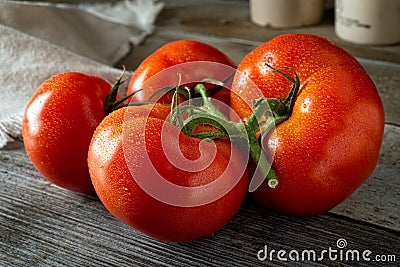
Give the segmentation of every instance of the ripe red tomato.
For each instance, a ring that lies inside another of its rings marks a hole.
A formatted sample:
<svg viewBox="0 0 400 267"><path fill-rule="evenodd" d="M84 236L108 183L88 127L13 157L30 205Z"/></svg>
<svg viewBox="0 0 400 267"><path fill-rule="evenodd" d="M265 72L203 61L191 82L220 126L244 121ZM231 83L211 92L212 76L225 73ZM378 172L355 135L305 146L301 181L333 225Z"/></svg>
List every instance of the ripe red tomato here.
<svg viewBox="0 0 400 267"><path fill-rule="evenodd" d="M382 103L374 84L360 64L347 52L323 38L305 34L290 34L277 37L257 48L245 57L238 67L238 71L253 81L265 97L283 98L287 96L292 86L291 82L267 66L266 62L275 68L288 67L299 73L301 87L290 118L277 126L276 131L264 144L274 156L273 166L279 178L279 185L274 189L269 188L264 184L258 188L253 195L256 200L267 207L280 211L300 215L312 215L326 212L344 200L369 177L376 165L383 136L384 124L384 113ZM248 102L261 96L254 87L248 87L239 74L233 81L231 97L231 106L245 121L251 112ZM281 70L291 74L289 70L281 68Z"/></svg>
<svg viewBox="0 0 400 267"><path fill-rule="evenodd" d="M111 88L110 84L98 77L75 72L66 72L54 76L45 81L32 96L28 104L23 118L22 131L24 144L27 154L36 168L50 181L59 186L72 191L83 193L94 193L87 166L87 153L92 135L96 127L105 116L104 103L107 95Z"/></svg>
<svg viewBox="0 0 400 267"><path fill-rule="evenodd" d="M97 194L104 205L114 216L138 230L157 239L177 242L194 240L208 235L218 230L231 220L239 208L246 194L248 179L245 162L238 150L225 140L204 141L186 136L176 127L165 120L171 108L157 104L153 106L131 106L117 110L107 116L96 129L89 149L88 164L93 184Z"/></svg>
<svg viewBox="0 0 400 267"><path fill-rule="evenodd" d="M177 86L178 76L162 77L162 84L147 81L161 71L173 66L184 63L193 62L214 62L236 68L236 65L226 55L210 45L200 42L192 40L178 40L180 41L171 42L161 47L143 61L134 72L129 84L127 93L128 95L141 89L146 89L137 93L132 97L132 101L139 102L145 102L149 101L149 97L157 90L165 86ZM219 71L215 69L217 65L213 65L210 69L206 64L199 64L197 67L189 68L182 67L181 73L183 81L194 82L199 82L206 78L211 78L222 81L226 79L231 73L226 73L227 67L223 68ZM229 105L229 90L225 89L218 93L213 97ZM171 103L171 96L164 96L157 102L166 103Z"/></svg>

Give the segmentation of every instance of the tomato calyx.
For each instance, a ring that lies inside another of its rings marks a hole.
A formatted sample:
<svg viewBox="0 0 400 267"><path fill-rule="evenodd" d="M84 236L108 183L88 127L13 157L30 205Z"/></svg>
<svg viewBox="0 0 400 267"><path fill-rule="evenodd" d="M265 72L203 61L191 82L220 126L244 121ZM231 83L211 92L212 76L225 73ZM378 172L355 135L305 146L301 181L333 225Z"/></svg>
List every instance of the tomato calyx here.
<svg viewBox="0 0 400 267"><path fill-rule="evenodd" d="M221 138L230 139L231 142L248 151L252 159L257 165L256 170L261 173L269 187L274 188L280 183L276 173L273 169L262 147L263 139L273 130L275 126L286 120L291 116L295 100L300 87L299 77L295 71L288 69L293 73L294 78L284 72L268 65L274 71L278 72L292 82L293 86L287 98L283 99L269 98L263 98L253 101L253 112L249 118L245 123L239 123L231 121L215 107L211 100L209 93L205 86L205 80L201 83L196 84L193 91L201 96L202 101L201 105L193 105L193 100L188 96L189 101L188 105L180 105L179 100L179 94L186 91L191 92L188 89L177 87L173 97L173 102L171 108L171 122L177 126L185 135L202 139L210 139ZM201 124L205 124L218 129L219 131L214 131L194 133L195 126ZM250 184L250 191L253 191L259 186ZM223 86L223 82L211 81L219 86ZM183 121L184 113L187 118ZM257 135L260 131L260 136Z"/></svg>
<svg viewBox="0 0 400 267"><path fill-rule="evenodd" d="M115 110L129 105L129 104L124 105L124 102L130 98L135 94L141 90L136 91L122 98L118 99L118 93L119 87L127 80L122 80L123 77L125 73L125 66L123 66L123 69L121 74L114 84L113 85L111 89L107 95L106 99L104 103L104 111L106 116Z"/></svg>
<svg viewBox="0 0 400 267"><path fill-rule="evenodd" d="M285 121L291 116L296 97L300 88L300 81L296 72L287 67L293 74L293 77L282 71L267 64L268 67L284 76L293 83L292 89L286 98L282 99L262 97L253 101L253 111L246 122L235 122L228 119L214 104L211 97L213 90L207 89L205 84L214 84L217 88L224 88L225 81L216 81L212 79L205 79L191 87L179 84L175 87L169 87L163 88L153 94L150 99L156 96L173 92L170 121L186 135L190 137L202 139L216 139L220 138L227 139L231 142L247 152L256 165L256 172L259 172L263 178L262 182L266 182L269 187L273 188L277 187L279 183L279 179L270 162L265 151L262 146L264 139L271 133L275 126ZM197 125L206 125L218 130L214 131L203 131L199 132L195 131ZM249 188L249 192L255 191L259 185L254 185L255 182L251 181ZM187 100L184 104L180 103L181 95ZM192 96L200 96L195 98Z"/></svg>
<svg viewBox="0 0 400 267"><path fill-rule="evenodd" d="M179 105L178 89L174 95L171 110L171 122L177 126L185 135L196 138L203 139L212 139L221 138L228 139L233 143L250 154L253 161L257 164L257 168L263 176L269 187L274 188L278 185L278 178L261 146L257 133L259 128L258 121L254 114L253 119L248 120L246 123L229 121L225 115L216 108L208 94L208 91L202 82L194 86L194 91L200 95L202 100L202 105L196 107L190 103L187 105ZM200 124L212 126L219 131L206 131L198 133L194 132L195 127ZM265 109L269 102L265 102L265 104L258 106L259 110ZM187 118L183 120L183 114L186 114Z"/></svg>
<svg viewBox="0 0 400 267"><path fill-rule="evenodd" d="M262 139L271 132L272 129L271 126L277 125L287 120L291 116L295 102L297 96L300 89L300 80L296 72L290 68L286 67L281 67L291 71L294 76L294 78L279 69L275 68L268 64L265 65L270 68L274 71L282 75L291 82L293 83L292 88L289 93L287 97L283 99L273 98L261 98L253 101L253 105L254 111L248 120L252 119L252 116L256 117L260 122L261 137ZM271 113L269 117L273 119L274 123L271 124L268 120L262 119L268 111L268 107Z"/></svg>

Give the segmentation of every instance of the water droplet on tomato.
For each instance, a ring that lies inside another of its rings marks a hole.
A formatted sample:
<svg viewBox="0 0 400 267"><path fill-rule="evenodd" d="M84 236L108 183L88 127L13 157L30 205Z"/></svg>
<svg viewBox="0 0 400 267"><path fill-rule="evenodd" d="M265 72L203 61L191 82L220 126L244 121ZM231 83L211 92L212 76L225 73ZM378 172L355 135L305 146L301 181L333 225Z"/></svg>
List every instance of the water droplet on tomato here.
<svg viewBox="0 0 400 267"><path fill-rule="evenodd" d="M304 112L309 112L309 111L311 104L311 100L308 98L306 98L301 105L301 110Z"/></svg>

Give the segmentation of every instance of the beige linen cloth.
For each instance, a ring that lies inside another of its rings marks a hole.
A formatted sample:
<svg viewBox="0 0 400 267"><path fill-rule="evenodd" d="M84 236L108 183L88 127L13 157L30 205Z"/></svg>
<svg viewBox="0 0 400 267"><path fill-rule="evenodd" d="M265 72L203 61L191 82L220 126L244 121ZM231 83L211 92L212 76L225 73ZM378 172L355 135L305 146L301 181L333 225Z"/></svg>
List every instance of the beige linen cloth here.
<svg viewBox="0 0 400 267"><path fill-rule="evenodd" d="M0 149L12 141L21 138L21 126L23 114L27 103L37 87L49 77L58 73L68 71L76 71L99 76L112 83L120 76L121 70L111 66L152 32L155 19L163 5L150 0L122 1L115 5L103 4L78 6L54 4L4 1L0 0Z"/></svg>

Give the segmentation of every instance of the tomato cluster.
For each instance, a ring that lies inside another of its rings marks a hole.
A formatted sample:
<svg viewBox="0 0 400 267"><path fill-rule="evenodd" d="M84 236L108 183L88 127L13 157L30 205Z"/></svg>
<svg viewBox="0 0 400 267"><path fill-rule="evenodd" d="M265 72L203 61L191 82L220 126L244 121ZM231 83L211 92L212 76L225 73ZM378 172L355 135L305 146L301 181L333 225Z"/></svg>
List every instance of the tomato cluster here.
<svg viewBox="0 0 400 267"><path fill-rule="evenodd" d="M161 240L178 242L194 240L211 234L227 224L238 211L248 191L257 202L273 210L298 215L314 215L324 213L343 201L367 179L375 167L383 137L384 115L382 104L374 84L360 64L347 52L325 39L314 35L298 34L286 34L275 38L252 51L237 66L224 54L212 46L196 41L183 40L170 43L160 48L141 63L130 80L126 97L119 99L117 92L120 79L112 86L100 78L80 73L70 72L55 75L41 85L28 103L23 122L23 138L27 154L35 166L48 180L61 187L80 193L96 193L103 204L114 216L143 233Z"/></svg>

